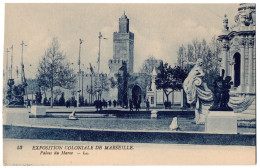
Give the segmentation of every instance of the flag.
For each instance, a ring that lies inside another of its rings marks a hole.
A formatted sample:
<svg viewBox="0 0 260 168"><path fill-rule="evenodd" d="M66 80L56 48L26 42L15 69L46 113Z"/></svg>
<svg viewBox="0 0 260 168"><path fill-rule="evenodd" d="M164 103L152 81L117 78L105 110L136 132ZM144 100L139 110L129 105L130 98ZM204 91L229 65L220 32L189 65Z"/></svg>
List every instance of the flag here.
<svg viewBox="0 0 260 168"><path fill-rule="evenodd" d="M94 71L92 66L90 62L90 70L93 75L94 73Z"/></svg>

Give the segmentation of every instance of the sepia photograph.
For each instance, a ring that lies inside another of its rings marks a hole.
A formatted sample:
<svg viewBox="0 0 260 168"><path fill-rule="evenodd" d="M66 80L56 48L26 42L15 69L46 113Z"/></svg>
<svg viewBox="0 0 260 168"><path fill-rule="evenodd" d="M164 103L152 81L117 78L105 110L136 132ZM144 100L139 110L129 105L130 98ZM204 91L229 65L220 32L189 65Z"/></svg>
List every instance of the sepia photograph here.
<svg viewBox="0 0 260 168"><path fill-rule="evenodd" d="M79 3L8 3L4 4L4 29L2 57L2 114L3 166L95 166L176 165L256 165L256 19L256 3Z"/></svg>

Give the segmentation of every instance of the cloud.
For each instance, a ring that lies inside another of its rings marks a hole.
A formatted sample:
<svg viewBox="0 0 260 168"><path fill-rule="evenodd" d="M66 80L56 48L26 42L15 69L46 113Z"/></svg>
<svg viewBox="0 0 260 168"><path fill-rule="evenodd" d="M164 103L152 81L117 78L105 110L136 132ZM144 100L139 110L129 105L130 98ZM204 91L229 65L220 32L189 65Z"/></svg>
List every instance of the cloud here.
<svg viewBox="0 0 260 168"><path fill-rule="evenodd" d="M25 61L25 67L29 67L33 73L27 75L32 78L36 71L38 62L51 42L53 37L57 37L60 43L61 49L67 56L68 60L74 64L74 68L77 69L77 64L79 52L79 38L82 38L84 41L81 47L81 59L86 71L90 61L93 66L97 66L98 48L98 34L100 31L107 40L102 40L101 47L101 71L108 72L108 60L113 58L113 32L118 31L118 18L122 16L124 9L130 21L130 31L135 34L134 53L134 71L138 73L143 61L151 55L168 62L172 64L176 62L177 58L176 52L181 44L185 44L191 41L195 38L202 39L202 38L209 39L215 35L219 35L221 31L223 14L227 13L230 18L234 17L237 11L237 4L6 4L5 36L4 49L14 45L14 49L15 65L20 66L21 48L20 44L22 40L29 45L24 49Z"/></svg>

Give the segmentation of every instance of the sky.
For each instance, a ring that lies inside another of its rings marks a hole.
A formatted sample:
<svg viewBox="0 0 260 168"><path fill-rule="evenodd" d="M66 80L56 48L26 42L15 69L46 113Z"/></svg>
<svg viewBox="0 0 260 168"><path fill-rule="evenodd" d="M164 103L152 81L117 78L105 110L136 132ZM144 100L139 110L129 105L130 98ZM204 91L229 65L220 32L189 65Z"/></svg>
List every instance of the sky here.
<svg viewBox="0 0 260 168"><path fill-rule="evenodd" d="M58 38L60 44L60 48L77 71L77 63L79 52L79 38L84 40L81 47L81 59L83 71L88 71L89 63L97 68L98 46L98 35L100 31L107 39L101 41L101 72L109 73L108 60L113 58L113 32L118 32L118 22L124 11L130 20L130 31L134 33L135 37L134 46L134 72L138 72L142 65L143 61L152 55L156 58L173 65L177 60L177 51L180 45L189 43L196 38L199 40L203 39L210 40L213 36L217 36L221 34L222 22L225 13L228 17L230 27L234 22L234 18L237 13L238 4L5 4L5 24L4 51L14 45L13 56L14 54L14 63L13 67L20 66L21 56L21 45L22 39L27 46L24 49L24 58L25 72L27 77L35 77L37 70L38 63L54 37ZM4 52L4 65L6 62L6 52ZM9 51L9 66L11 53Z"/></svg>

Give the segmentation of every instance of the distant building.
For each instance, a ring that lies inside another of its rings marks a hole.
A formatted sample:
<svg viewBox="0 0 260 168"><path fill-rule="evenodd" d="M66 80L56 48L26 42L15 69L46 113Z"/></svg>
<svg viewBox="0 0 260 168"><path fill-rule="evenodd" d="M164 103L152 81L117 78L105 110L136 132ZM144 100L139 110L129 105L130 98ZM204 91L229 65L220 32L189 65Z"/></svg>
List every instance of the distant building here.
<svg viewBox="0 0 260 168"><path fill-rule="evenodd" d="M142 106L145 106L146 99L148 99L152 107L159 105L163 105L166 100L166 96L162 90L156 90L151 91L146 89L152 85L155 89L155 82L152 83L151 76L153 80L155 80L155 76L151 74L141 73L136 73L133 71L134 61L134 33L130 32L129 25L129 20L125 13L119 19L119 32L114 32L113 41L113 59L110 59L108 63L110 71L109 78L114 78L116 81L116 74L123 74L123 67L125 63L127 66L126 71L130 74L130 78L128 79L128 83L127 90L125 89L119 88L120 90L117 88L110 89L110 93L108 94L111 99L119 100L123 102L127 102L131 99L134 103L140 101ZM181 92L174 92L169 95L169 100L173 104L181 104L181 98L182 100ZM152 69L156 70L162 61L163 60L158 60L156 66Z"/></svg>
<svg viewBox="0 0 260 168"><path fill-rule="evenodd" d="M136 73L133 71L134 63L134 33L130 32L129 23L129 19L125 13L119 18L119 31L113 33L113 58L108 61L110 72L105 74L109 80L109 85L111 85L111 80L118 84L118 76L122 76L122 79L125 74L129 74L127 85L121 84L119 87L118 85L112 88L110 87L109 91L103 92L101 99L109 100L113 101L114 100L122 102L124 106L129 102L130 98L133 102L141 102L141 106L145 106L145 102L149 97L150 104L153 106L150 102L154 100L154 106L162 105L166 99L166 97L162 90L157 90L152 94L156 94L157 97L151 98L151 92L147 93L147 87L151 85L151 74L141 73ZM95 84L94 82L97 75L96 73L92 73L86 72L81 79L81 89L83 83L83 96L88 102L93 103L97 98L96 94L91 94L91 90L94 90ZM180 92L175 92L169 95L169 102L176 104L180 104L181 99ZM157 64L153 69L157 69L162 60L158 60ZM80 91L80 96L82 93Z"/></svg>
<svg viewBox="0 0 260 168"><path fill-rule="evenodd" d="M131 99L134 101L140 101L143 105L146 97L146 87L148 83L148 75L144 74L136 73L133 72L134 62L134 33L130 32L129 25L129 20L125 13L119 19L119 32L114 32L113 37L113 59L110 59L108 63L110 71L109 76L110 78L114 78L115 82L117 79L117 74L123 74L124 69L123 66L126 65L126 70L130 77L128 80L127 89L122 90L118 90L118 88L111 89L110 94L111 99L119 100L119 101L127 103Z"/></svg>

